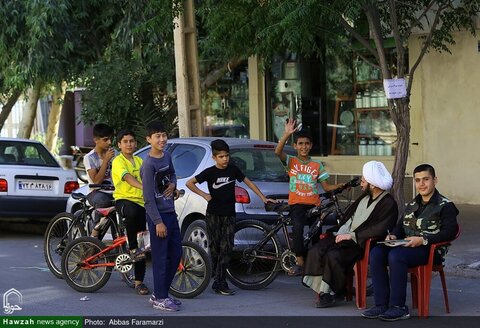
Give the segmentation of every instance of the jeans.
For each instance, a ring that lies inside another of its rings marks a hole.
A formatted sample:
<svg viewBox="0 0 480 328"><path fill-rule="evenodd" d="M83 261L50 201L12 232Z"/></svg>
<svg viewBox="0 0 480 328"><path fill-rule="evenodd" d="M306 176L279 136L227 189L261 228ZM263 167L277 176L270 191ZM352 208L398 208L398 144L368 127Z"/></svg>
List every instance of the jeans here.
<svg viewBox="0 0 480 328"><path fill-rule="evenodd" d="M426 264L428 260L429 250L429 246L422 246L413 248L400 246L396 247L391 247L380 245L373 248L370 253L370 269L374 290L375 306L404 306L406 301L406 293L408 273L408 268Z"/></svg>

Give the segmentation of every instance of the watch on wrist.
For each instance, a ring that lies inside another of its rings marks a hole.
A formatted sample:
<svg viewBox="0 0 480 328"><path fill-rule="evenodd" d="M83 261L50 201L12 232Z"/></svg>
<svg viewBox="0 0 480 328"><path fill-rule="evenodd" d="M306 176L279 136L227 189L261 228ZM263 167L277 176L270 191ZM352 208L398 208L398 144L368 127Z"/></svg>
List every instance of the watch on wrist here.
<svg viewBox="0 0 480 328"><path fill-rule="evenodd" d="M425 238L425 237L421 237L423 238L422 245L426 246L427 244L428 246L428 239Z"/></svg>

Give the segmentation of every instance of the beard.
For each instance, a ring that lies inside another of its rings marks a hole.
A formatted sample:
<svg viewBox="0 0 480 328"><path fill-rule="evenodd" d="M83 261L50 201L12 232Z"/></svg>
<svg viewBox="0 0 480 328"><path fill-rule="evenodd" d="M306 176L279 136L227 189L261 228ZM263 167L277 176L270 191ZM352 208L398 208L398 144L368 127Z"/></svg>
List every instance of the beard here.
<svg viewBox="0 0 480 328"><path fill-rule="evenodd" d="M372 198L373 197L372 190L372 186L368 183L366 187L366 191L368 195Z"/></svg>

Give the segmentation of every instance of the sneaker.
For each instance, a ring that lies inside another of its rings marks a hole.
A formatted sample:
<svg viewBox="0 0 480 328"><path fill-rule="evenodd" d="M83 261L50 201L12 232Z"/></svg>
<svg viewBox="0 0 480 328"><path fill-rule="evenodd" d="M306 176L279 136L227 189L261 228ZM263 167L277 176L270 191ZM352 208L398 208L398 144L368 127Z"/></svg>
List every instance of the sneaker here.
<svg viewBox="0 0 480 328"><path fill-rule="evenodd" d="M388 307L385 305L381 306L374 306L369 309L365 311L361 314L364 318L372 319L376 319L377 318L382 314L388 310Z"/></svg>
<svg viewBox="0 0 480 328"><path fill-rule="evenodd" d="M303 267L298 265L295 265L286 273L290 276L299 276L303 275Z"/></svg>
<svg viewBox="0 0 480 328"><path fill-rule="evenodd" d="M172 297L168 297L175 305L180 306L182 305L182 302L179 300ZM153 304L155 300L156 299L154 295L152 294L149 300L150 304L154 305Z"/></svg>
<svg viewBox="0 0 480 328"><path fill-rule="evenodd" d="M391 306L383 313L378 316L378 319L385 321L395 321L400 320L409 319L410 317L409 311L407 306Z"/></svg>
<svg viewBox="0 0 480 328"><path fill-rule="evenodd" d="M178 306L174 304L170 298L159 299L155 298L156 299L150 300L154 309L158 309L158 310L174 312L179 310Z"/></svg>
<svg viewBox="0 0 480 328"><path fill-rule="evenodd" d="M227 283L220 283L215 285L215 281L214 284L216 288L213 288L214 287L212 284L212 288L214 289L215 293L223 295L230 296L235 294L235 291L229 288Z"/></svg>
<svg viewBox="0 0 480 328"><path fill-rule="evenodd" d="M171 297L168 298L176 305L179 306L183 305L181 304L183 303L179 300L175 298Z"/></svg>
<svg viewBox="0 0 480 328"><path fill-rule="evenodd" d="M320 295L319 299L320 300L316 302L315 306L318 308L325 308L334 306L336 302L335 295L331 295L330 293L324 293Z"/></svg>

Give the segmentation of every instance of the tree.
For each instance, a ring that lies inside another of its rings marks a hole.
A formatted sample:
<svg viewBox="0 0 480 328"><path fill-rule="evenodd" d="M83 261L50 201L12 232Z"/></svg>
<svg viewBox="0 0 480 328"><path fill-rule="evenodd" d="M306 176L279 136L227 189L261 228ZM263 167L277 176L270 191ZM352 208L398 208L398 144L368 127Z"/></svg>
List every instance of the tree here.
<svg viewBox="0 0 480 328"><path fill-rule="evenodd" d="M171 134L175 135L177 128L177 114L176 99L170 82L175 80L173 44L173 19L179 12L178 2L140 0L135 2L125 2L122 8L122 19L118 22L107 50L102 58L88 69L83 77L83 83L86 88L82 98L82 121L89 123L101 121L110 125L116 130L127 128L133 129L137 135L137 139L140 144L145 142L145 124L154 119L160 119L164 121Z"/></svg>
<svg viewBox="0 0 480 328"><path fill-rule="evenodd" d="M61 112L61 102L56 101L64 97L65 88L57 87L75 80L88 64L98 59L103 53L110 40L110 36L116 23L122 15L114 0L82 1L57 0L55 1L13 1L3 2L0 6L0 67L2 67L3 93L7 90L30 90L28 109L22 120L19 133L20 137L29 138L35 117L37 101L42 92L52 88L57 94L54 100L54 106L49 119L51 125L47 131L46 144L52 150L55 146Z"/></svg>
<svg viewBox="0 0 480 328"><path fill-rule="evenodd" d="M480 11L478 0L429 0L407 1L385 0L333 1L323 0L313 1L291 0L248 0L242 1L226 0L221 2L213 1L205 1L200 11L209 31L208 43L223 47L225 58L241 55L245 56L257 54L267 58L286 49L307 55L320 57L322 46L326 45L337 51L347 48L353 50L353 40L363 46L363 53L367 53L374 59L367 61L373 66L380 68L384 79L409 77L406 82L407 96L402 98L388 100L388 106L397 130L397 143L393 173L394 182L393 194L399 206L399 216L403 213L404 205L403 184L409 148L410 124L410 99L412 83L418 66L428 51L450 52L448 46L456 43L451 33L456 30L467 29L474 35L474 19ZM422 46L419 56L413 61L411 67L407 66L408 41L414 37L413 30L422 31L418 37L422 40ZM394 67L388 65L383 41L391 35L395 41L396 62Z"/></svg>

